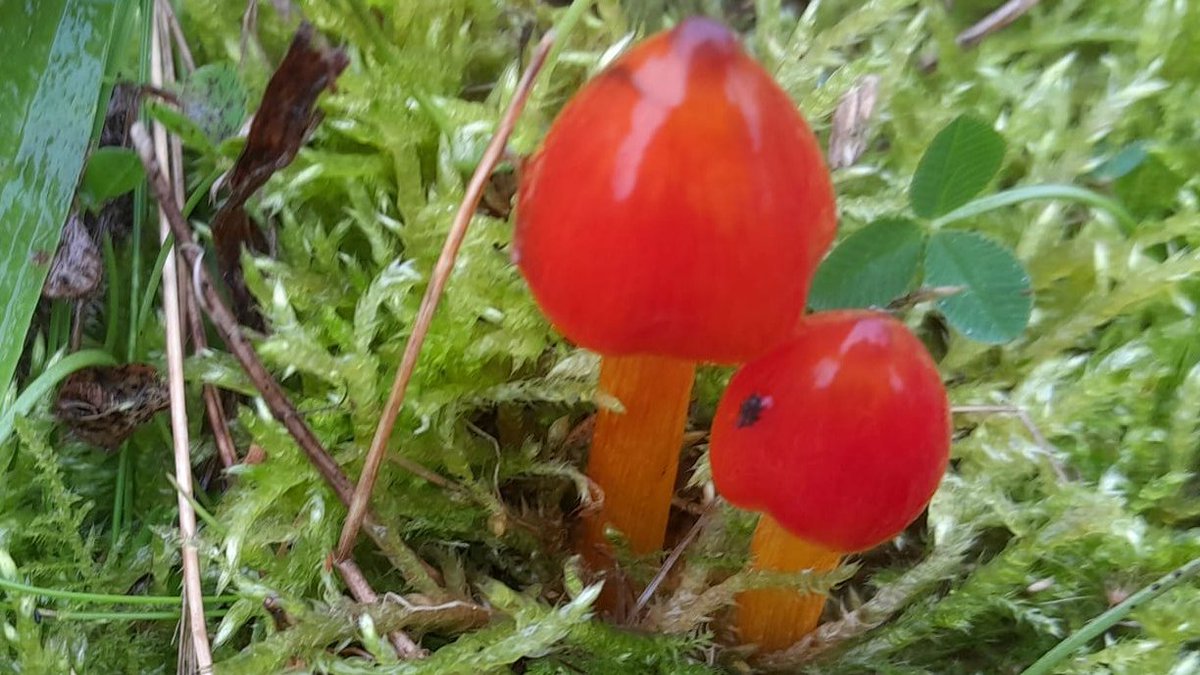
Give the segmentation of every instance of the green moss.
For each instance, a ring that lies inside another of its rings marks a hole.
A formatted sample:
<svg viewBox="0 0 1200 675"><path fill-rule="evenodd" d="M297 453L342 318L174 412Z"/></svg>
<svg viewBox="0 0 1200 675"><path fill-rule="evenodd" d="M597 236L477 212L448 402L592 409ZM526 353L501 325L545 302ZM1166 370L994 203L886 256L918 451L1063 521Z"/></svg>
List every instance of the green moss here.
<svg viewBox="0 0 1200 675"><path fill-rule="evenodd" d="M984 347L952 333L941 365L956 405L1020 406L1045 440L1011 414L958 415L953 469L922 525L867 557L835 595L827 619L849 611L818 651L774 661L777 668L827 673L1016 672L1129 592L1200 554L1198 365L1195 274L1200 272L1200 134L1195 115L1200 8L1168 0L1046 3L969 51L952 38L996 3L919 0L829 0L797 14L797 3L637 3L597 0L562 42L513 138L514 149L533 149L556 111L625 33L661 26L695 8L725 13L825 137L836 102L864 74L882 77L869 150L854 168L835 173L843 235L905 207L907 186L921 154L938 129L964 111L995 124L1009 145L999 184L1073 183L1116 194L1138 189L1140 225L1127 237L1102 213L1064 202L1035 202L962 223L1012 246L1032 273L1036 310L1026 335L1002 347ZM239 405L234 433L266 450L266 463L237 469L227 490L211 483L199 498L220 525L200 529L206 591L239 595L214 629L217 659L228 672L270 672L298 662L331 672L730 672L745 667L744 654L724 648L726 593L714 612L670 613L725 583L743 562L753 518L722 506L647 612L647 626L619 629L591 617L588 593L572 577L568 531L579 510L581 456L563 432L590 414L597 364L561 341L541 316L507 256L512 224L501 216L476 216L417 367L389 452L442 477L435 483L386 460L372 501L381 523L440 571L450 592L494 603L497 617L483 629L414 628L433 653L425 663L390 663L378 628L345 608L339 579L325 568L345 512L283 430L251 400ZM565 11L534 0L387 3L362 0L311 0L300 7L334 43L345 44L353 63L322 105L326 118L311 143L252 205L257 217L277 227L279 258L247 261L247 279L274 331L256 347L349 475L357 475L424 288L465 184L530 52L523 31L541 35ZM162 476L171 464L159 429L141 431L130 447L137 467L134 518L114 546L107 543L116 461L60 439L43 404L0 453L0 548L14 563L1 573L49 588L175 595L179 579L173 491ZM83 604L8 594L0 602L0 671L169 672L174 666L173 623L36 621L34 609L87 609ZM1064 672L1162 673L1197 662L1199 588L1193 580L1145 606L1064 665ZM242 4L186 2L182 20L200 61L237 63ZM264 3L259 14L260 41L238 70L249 92L260 92L290 30ZM1095 170L1122 150L1140 142L1158 163L1136 179L1171 188L1149 192ZM377 590L411 594L414 584L365 541L355 555ZM191 362L191 377L251 391L229 356L218 353ZM705 428L728 371L711 368L698 382L692 428ZM279 632L261 602L276 597L297 624ZM635 579L653 576L660 559L631 560ZM228 159L196 158L197 176ZM691 490L709 484L700 461Z"/></svg>

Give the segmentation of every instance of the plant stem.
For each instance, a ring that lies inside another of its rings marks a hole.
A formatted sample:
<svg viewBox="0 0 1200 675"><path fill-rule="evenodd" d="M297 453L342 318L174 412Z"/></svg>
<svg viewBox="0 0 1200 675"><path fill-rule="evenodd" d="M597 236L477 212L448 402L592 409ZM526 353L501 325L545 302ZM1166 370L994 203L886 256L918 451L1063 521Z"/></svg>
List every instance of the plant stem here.
<svg viewBox="0 0 1200 675"><path fill-rule="evenodd" d="M1023 671L1021 675L1046 675L1078 649L1105 632L1139 606L1159 596L1200 572L1200 558L1196 558L1164 576L1093 619L1077 631L1065 639Z"/></svg>
<svg viewBox="0 0 1200 675"><path fill-rule="evenodd" d="M115 483L110 545L110 552L115 551L119 538L124 526L125 508L125 494L128 489L128 478L130 470L130 449L128 440L120 445L117 474Z"/></svg>
<svg viewBox="0 0 1200 675"><path fill-rule="evenodd" d="M106 325L104 347L104 351L110 354L115 353L120 330L119 311L120 299L119 292L121 281L110 233L105 233L102 248L106 277L108 285L106 296L107 303L105 321Z"/></svg>
<svg viewBox="0 0 1200 675"><path fill-rule="evenodd" d="M182 310L177 255L167 255L161 275L171 425L177 494L182 574L184 624L190 635L190 645L180 640L180 656L189 649L198 672L211 672L213 662L206 624L198 548L196 515L190 500L193 488L188 417L184 383ZM161 88L175 81L173 58L163 6L155 2L152 18L151 85ZM183 182L180 143L170 143L164 126L156 123L153 127L155 154L168 169L173 191L169 198L177 206L183 206ZM133 280L130 304L131 309L129 355L132 360L137 343L135 338L139 316L140 240L134 239ZM161 202L158 211L160 244L165 247L170 239L170 230Z"/></svg>
<svg viewBox="0 0 1200 675"><path fill-rule="evenodd" d="M695 370L694 362L656 357L604 357L601 364L600 391L621 401L624 412L602 409L598 413L586 474L604 491L604 500L599 510L584 520L579 547L580 552L594 570L611 569L612 563L605 531L610 525L623 532L634 555L645 555L661 549L666 531ZM600 604L603 608L620 612L616 603L627 594L610 578L601 596Z"/></svg>
<svg viewBox="0 0 1200 675"><path fill-rule="evenodd" d="M90 593L34 586L9 579L0 578L0 588L10 592L21 593L55 599L85 602L100 604L114 604L148 606L179 606L179 596L150 596ZM211 603L231 603L239 599L239 596L225 595L223 596L206 596L205 601Z"/></svg>
<svg viewBox="0 0 1200 675"><path fill-rule="evenodd" d="M142 621L165 620L178 620L181 615L179 611L116 612L65 611L51 610L39 610L39 615L43 618L65 621ZM205 610L205 616L211 618L221 618L225 616L227 610Z"/></svg>
<svg viewBox="0 0 1200 675"><path fill-rule="evenodd" d="M760 651L767 652L786 649L817 627L826 602L826 595L807 594L788 589L764 589L744 592L738 596L738 625L743 643L757 645ZM760 519L751 546L753 569L793 572L809 569L815 572L824 572L836 568L843 554L797 537L785 530L772 518L765 514Z"/></svg>

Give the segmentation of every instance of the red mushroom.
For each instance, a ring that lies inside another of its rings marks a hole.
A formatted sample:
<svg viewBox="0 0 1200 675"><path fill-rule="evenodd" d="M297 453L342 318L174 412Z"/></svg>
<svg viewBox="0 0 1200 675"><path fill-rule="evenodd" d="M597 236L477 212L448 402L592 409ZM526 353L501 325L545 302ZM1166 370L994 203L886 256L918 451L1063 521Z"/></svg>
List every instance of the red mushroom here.
<svg viewBox="0 0 1200 675"><path fill-rule="evenodd" d="M785 340L802 314L813 269L830 244L835 230L834 196L818 144L793 103L722 24L695 17L644 41L586 84L559 114L539 151L523 168L513 256L550 321L569 339L603 355L600 388L622 402L624 414L600 411L587 472L606 492L602 513L585 527L585 556L602 543L606 522L623 531L635 553L649 553L662 546L696 362L740 363Z"/></svg>
<svg viewBox="0 0 1200 675"><path fill-rule="evenodd" d="M763 512L752 545L752 565L758 569L788 571L833 569L843 554L870 549L896 536L924 510L946 469L950 442L949 403L936 366L921 342L900 322L881 312L837 311L806 317L793 340L743 367L733 377L719 405L712 427L710 459L717 490L735 506ZM739 597L739 624L742 639L767 651L787 647L816 626L825 598L781 589L748 592Z"/></svg>

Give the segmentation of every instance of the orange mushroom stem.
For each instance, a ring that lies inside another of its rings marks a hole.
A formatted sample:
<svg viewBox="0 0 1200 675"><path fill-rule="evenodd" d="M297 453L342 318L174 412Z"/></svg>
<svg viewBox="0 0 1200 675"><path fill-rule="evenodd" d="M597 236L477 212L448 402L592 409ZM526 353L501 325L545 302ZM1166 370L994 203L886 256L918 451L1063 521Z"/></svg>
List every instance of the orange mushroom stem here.
<svg viewBox="0 0 1200 675"><path fill-rule="evenodd" d="M583 555L596 569L604 568L608 556L605 547L596 545L605 541L605 530L610 524L619 527L632 554L648 555L661 548L667 527L669 509L647 506L669 504L673 494L678 468L678 459L687 417L695 368L694 362L656 357L633 356L629 357L606 357L602 360L599 387L602 392L621 402L622 412L602 408L598 413L586 474L605 490L605 502L600 512L584 520L582 533Z"/></svg>
<svg viewBox="0 0 1200 675"><path fill-rule="evenodd" d="M935 364L920 341L901 323L887 314L865 311L837 311L806 317L793 340L738 370L724 394L713 422L710 454L714 483L723 496L735 506L763 512L751 546L753 568L786 571L834 569L843 555L870 549L895 537L920 515L933 495L947 466L950 441L949 403ZM766 651L783 650L817 626L826 598L783 589L746 592L739 597L738 623L743 641Z"/></svg>
<svg viewBox="0 0 1200 675"><path fill-rule="evenodd" d="M541 148L522 168L513 256L544 313L567 338L604 356L600 389L619 400L625 412L600 411L587 471L606 493L602 511L584 527L580 551L591 561L605 548L604 529L609 524L623 531L637 554L662 547L695 363L738 363L759 355L786 339L802 314L813 270L831 243L835 227L834 197L819 145L793 103L723 25L696 17L642 42L586 84L558 115Z"/></svg>

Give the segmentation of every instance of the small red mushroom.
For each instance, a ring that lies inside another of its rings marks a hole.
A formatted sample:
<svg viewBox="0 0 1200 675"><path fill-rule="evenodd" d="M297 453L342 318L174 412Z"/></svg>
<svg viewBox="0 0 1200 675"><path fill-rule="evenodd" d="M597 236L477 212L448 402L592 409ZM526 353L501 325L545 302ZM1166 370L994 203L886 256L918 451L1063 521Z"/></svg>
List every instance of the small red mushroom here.
<svg viewBox="0 0 1200 675"><path fill-rule="evenodd" d="M936 366L924 346L903 324L886 314L869 311L839 311L807 316L793 340L743 367L734 375L720 403L712 427L710 459L715 487L734 506L763 513L751 547L754 568L787 571L833 569L843 554L868 550L896 536L925 510L947 467L951 431L947 396ZM825 598L782 590L745 592L739 599L739 626L743 640L768 651L786 648L816 626Z"/></svg>
<svg viewBox="0 0 1200 675"><path fill-rule="evenodd" d="M736 363L756 356L785 340L802 315L813 270L832 242L836 223L834 197L820 148L793 102L743 50L730 30L710 19L692 18L639 44L586 84L559 114L539 151L523 166L513 256L539 304L555 327L576 344L603 354L600 388L623 403L624 414L600 411L587 473L605 492L603 511L585 526L583 554L602 547L605 523L623 530L634 553L649 553L662 547L695 362Z"/></svg>

